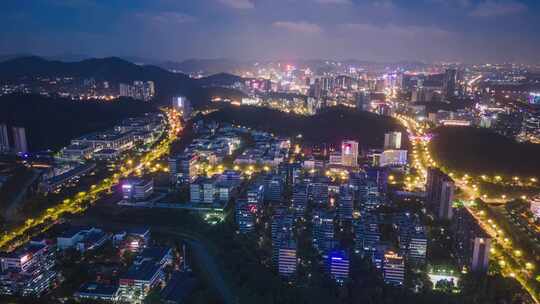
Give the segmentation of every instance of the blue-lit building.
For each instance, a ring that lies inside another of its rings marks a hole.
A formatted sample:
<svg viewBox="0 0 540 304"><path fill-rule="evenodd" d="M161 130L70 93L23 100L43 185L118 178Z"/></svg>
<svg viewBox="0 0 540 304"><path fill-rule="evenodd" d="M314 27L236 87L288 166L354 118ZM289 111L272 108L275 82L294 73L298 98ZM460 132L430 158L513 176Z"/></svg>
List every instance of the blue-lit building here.
<svg viewBox="0 0 540 304"><path fill-rule="evenodd" d="M251 203L244 199L239 199L236 203L235 216L236 214L236 222L238 226L240 233L249 233L255 230L255 222L258 205Z"/></svg>
<svg viewBox="0 0 540 304"><path fill-rule="evenodd" d="M315 204L322 205L327 205L329 200L329 187L330 181L328 177L323 176L319 176L313 178L309 185L308 192L311 199Z"/></svg>
<svg viewBox="0 0 540 304"><path fill-rule="evenodd" d="M375 250L381 239L381 232L379 226L380 223L378 218L376 215L369 213L363 213L360 218L356 220L354 224L355 234L355 253L370 254Z"/></svg>
<svg viewBox="0 0 540 304"><path fill-rule="evenodd" d="M331 212L323 210L314 211L312 222L313 228L313 244L314 248L318 250L321 254L325 254L334 247L336 242L335 237L335 232L334 221L335 215Z"/></svg>
<svg viewBox="0 0 540 304"><path fill-rule="evenodd" d="M338 220L342 222L347 221L351 221L353 217L354 202L352 189L347 186L342 186L340 189L337 210Z"/></svg>
<svg viewBox="0 0 540 304"><path fill-rule="evenodd" d="M329 274L337 283L341 284L348 280L349 278L350 264L350 260L348 254L343 250L333 250L330 251L326 260L326 264L327 270Z"/></svg>
<svg viewBox="0 0 540 304"><path fill-rule="evenodd" d="M282 178L278 175L269 175L265 178L264 183L264 194L265 200L273 202L279 202L282 200L284 185Z"/></svg>

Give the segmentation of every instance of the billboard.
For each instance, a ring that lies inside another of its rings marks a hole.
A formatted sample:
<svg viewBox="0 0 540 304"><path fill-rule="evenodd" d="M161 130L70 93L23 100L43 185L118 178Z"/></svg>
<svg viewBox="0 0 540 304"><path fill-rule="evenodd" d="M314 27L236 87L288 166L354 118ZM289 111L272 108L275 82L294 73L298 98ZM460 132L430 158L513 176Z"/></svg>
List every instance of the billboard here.
<svg viewBox="0 0 540 304"><path fill-rule="evenodd" d="M529 95L529 103L533 105L540 105L540 91L538 92L531 92Z"/></svg>

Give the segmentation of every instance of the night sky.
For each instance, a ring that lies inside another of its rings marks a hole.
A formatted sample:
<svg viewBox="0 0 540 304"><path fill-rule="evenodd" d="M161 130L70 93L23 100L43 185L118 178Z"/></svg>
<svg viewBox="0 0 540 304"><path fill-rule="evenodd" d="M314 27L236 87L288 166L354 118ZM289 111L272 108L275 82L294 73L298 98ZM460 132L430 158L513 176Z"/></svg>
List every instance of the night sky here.
<svg viewBox="0 0 540 304"><path fill-rule="evenodd" d="M393 61L406 60L479 62L506 61L540 63L540 0L534 0L3 0L0 12L0 54L27 53L50 56L65 54L82 54L90 56L127 56L163 60L181 60L191 58L277 59L355 59L375 61Z"/></svg>

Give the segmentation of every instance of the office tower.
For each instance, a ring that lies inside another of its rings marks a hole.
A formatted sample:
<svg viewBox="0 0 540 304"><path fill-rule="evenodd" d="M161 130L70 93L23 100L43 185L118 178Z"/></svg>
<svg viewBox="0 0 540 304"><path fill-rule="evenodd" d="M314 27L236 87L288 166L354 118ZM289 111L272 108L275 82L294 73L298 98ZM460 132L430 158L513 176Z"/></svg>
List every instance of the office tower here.
<svg viewBox="0 0 540 304"><path fill-rule="evenodd" d="M183 96L176 96L178 97L173 97L173 101L172 102L173 108L179 112L182 116L186 120L190 118L192 112L192 108L190 100Z"/></svg>
<svg viewBox="0 0 540 304"><path fill-rule="evenodd" d="M190 199L191 203L200 203L211 204L215 202L218 194L217 187L217 182L215 178L200 177L190 184Z"/></svg>
<svg viewBox="0 0 540 304"><path fill-rule="evenodd" d="M353 216L353 195L352 190L347 186L341 186L339 195L337 211L338 219L342 222L347 221L351 221Z"/></svg>
<svg viewBox="0 0 540 304"><path fill-rule="evenodd" d="M454 234L454 247L459 264L466 267L475 272L487 272L489 265L489 256L491 245L491 240L485 231L481 228L476 220L465 207L460 207L455 210L455 215L452 221L452 230Z"/></svg>
<svg viewBox="0 0 540 304"><path fill-rule="evenodd" d="M401 132L395 131L397 132L390 132L385 134L384 146L384 150L397 150L401 149L401 146L402 136Z"/></svg>
<svg viewBox="0 0 540 304"><path fill-rule="evenodd" d="M380 155L379 164L382 167L398 167L407 165L407 150L386 150Z"/></svg>
<svg viewBox="0 0 540 304"><path fill-rule="evenodd" d="M405 266L403 257L399 256L398 254L391 251L389 251L384 255L383 268L383 276L385 284L394 285L403 285L405 277Z"/></svg>
<svg viewBox="0 0 540 304"><path fill-rule="evenodd" d="M269 174L264 180L264 192L265 200L271 201L274 202L279 202L282 200L283 190L284 184L283 186L283 181L281 177L277 175Z"/></svg>
<svg viewBox="0 0 540 304"><path fill-rule="evenodd" d="M262 205L262 204L264 200L264 185L259 183L255 183L251 185L250 185L248 189L246 194L248 203L251 204L258 206Z"/></svg>
<svg viewBox="0 0 540 304"><path fill-rule="evenodd" d="M330 181L328 177L324 176L317 176L309 183L308 187L308 194L311 199L315 204L324 205L328 205L329 195L329 191L328 189Z"/></svg>
<svg viewBox="0 0 540 304"><path fill-rule="evenodd" d="M369 98L368 93L361 91L355 94L356 107L358 111L364 111L368 109L369 105Z"/></svg>
<svg viewBox="0 0 540 304"><path fill-rule="evenodd" d="M288 278L295 275L298 261L297 258L297 246L295 241L291 239L283 239L279 247L278 267L278 271L280 276Z"/></svg>
<svg viewBox="0 0 540 304"><path fill-rule="evenodd" d="M7 125L3 124L0 124L0 153L7 152L10 150L10 146L9 142L8 131Z"/></svg>
<svg viewBox="0 0 540 304"><path fill-rule="evenodd" d="M426 198L426 202L428 206L438 219L452 219L452 205L454 197L455 184L453 180L439 169L430 167L427 172L426 189L427 194Z"/></svg>
<svg viewBox="0 0 540 304"><path fill-rule="evenodd" d="M155 86L153 81L134 81L132 85L120 83L119 88L119 95L125 97L129 97L134 99L146 101L150 101L155 95Z"/></svg>
<svg viewBox="0 0 540 304"><path fill-rule="evenodd" d="M341 284L345 282L349 278L350 260L348 254L343 250L336 249L329 252L326 262L327 270L330 275L337 283Z"/></svg>
<svg viewBox="0 0 540 304"><path fill-rule="evenodd" d="M367 253L374 252L381 239L381 232L379 226L379 220L375 214L369 213L362 213L360 218L355 221L354 229L355 253Z"/></svg>
<svg viewBox="0 0 540 304"><path fill-rule="evenodd" d="M131 178L132 179L127 179L122 182L122 192L124 200L135 201L142 201L148 198L153 194L154 190L154 183L153 179Z"/></svg>
<svg viewBox="0 0 540 304"><path fill-rule="evenodd" d="M387 191L388 179L388 168L382 167L371 167L366 169L366 173L367 179L375 182L377 186L381 196L385 195Z"/></svg>
<svg viewBox="0 0 540 304"><path fill-rule="evenodd" d="M408 262L412 262L417 264L421 264L425 262L427 251L427 242L428 242L425 228L422 224L418 216L407 212L397 215L393 222L397 225L398 231L398 235L399 251L400 255L405 256Z"/></svg>
<svg viewBox="0 0 540 304"><path fill-rule="evenodd" d="M248 233L254 231L255 225L255 215L257 211L257 205L250 203L246 200L242 200L238 199L236 203L235 216L236 214L236 222L238 226L240 233Z"/></svg>
<svg viewBox="0 0 540 304"><path fill-rule="evenodd" d="M296 214L299 215L303 215L305 212L307 207L308 197L308 188L306 184L304 183L296 183L293 188L292 203L292 207Z"/></svg>
<svg viewBox="0 0 540 304"><path fill-rule="evenodd" d="M381 197L379 189L375 181L371 180L365 180L358 186L359 200L359 205L361 212L369 212L374 210L378 208L381 204Z"/></svg>
<svg viewBox="0 0 540 304"><path fill-rule="evenodd" d="M197 167L198 167L197 163L198 159L196 155L177 155L169 158L169 173L171 177L171 181L173 184L182 183L189 183L193 181L197 177L198 171Z"/></svg>
<svg viewBox="0 0 540 304"><path fill-rule="evenodd" d="M334 247L335 242L334 225L334 214L330 212L323 210L315 210L313 216L312 222L313 228L312 230L313 234L313 247L323 254L327 252Z"/></svg>
<svg viewBox="0 0 540 304"><path fill-rule="evenodd" d="M342 156L341 159L342 163L344 166L353 167L357 167L358 165L358 142L356 141L350 140L346 140L342 142L341 151Z"/></svg>
<svg viewBox="0 0 540 304"><path fill-rule="evenodd" d="M292 239L293 218L291 214L289 214L285 208L279 208L274 211L272 218L271 228L272 248L272 261L276 268L279 268L279 253L280 246L284 240L288 240Z"/></svg>
<svg viewBox="0 0 540 304"><path fill-rule="evenodd" d="M457 78L458 74L456 69L447 69L445 72L443 82L443 93L445 98L447 99L451 99L455 97L456 96L457 82Z"/></svg>
<svg viewBox="0 0 540 304"><path fill-rule="evenodd" d="M13 127L12 129L13 133L14 145L14 149L17 154L22 155L28 153L28 149L26 137L26 132L24 127Z"/></svg>

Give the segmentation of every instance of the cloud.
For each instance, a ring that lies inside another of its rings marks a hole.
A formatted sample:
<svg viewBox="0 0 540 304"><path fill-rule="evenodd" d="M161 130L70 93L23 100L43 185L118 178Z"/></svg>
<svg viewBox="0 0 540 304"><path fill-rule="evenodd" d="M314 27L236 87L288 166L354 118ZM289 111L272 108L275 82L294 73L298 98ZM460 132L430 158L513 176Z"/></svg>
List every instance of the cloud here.
<svg viewBox="0 0 540 304"><path fill-rule="evenodd" d="M522 3L515 1L506 1L486 0L478 5L474 10L470 12L470 16L479 17L487 17L502 16L522 13L527 10L527 6Z"/></svg>
<svg viewBox="0 0 540 304"><path fill-rule="evenodd" d="M61 6L71 8L84 8L97 6L97 3L93 0L45 0L45 3L48 3L57 6Z"/></svg>
<svg viewBox="0 0 540 304"><path fill-rule="evenodd" d="M251 0L218 0L218 2L235 9L251 9L255 8L255 5L253 1Z"/></svg>
<svg viewBox="0 0 540 304"><path fill-rule="evenodd" d="M396 7L393 1L391 0L376 0L372 2L372 4L374 7L386 9L392 9Z"/></svg>
<svg viewBox="0 0 540 304"><path fill-rule="evenodd" d="M439 4L447 6L456 6L464 8L467 8L471 6L472 4L471 0L428 0L426 1L431 3L438 4Z"/></svg>
<svg viewBox="0 0 540 304"><path fill-rule="evenodd" d="M135 17L151 22L157 25L160 24L173 24L187 23L196 21L195 17L183 13L175 12L160 12L155 14L145 13L135 13Z"/></svg>
<svg viewBox="0 0 540 304"><path fill-rule="evenodd" d="M300 33L307 34L317 34L322 32L322 28L319 25L312 23L302 21L298 22L284 21L277 21L272 24L273 27L286 30L290 32Z"/></svg>

